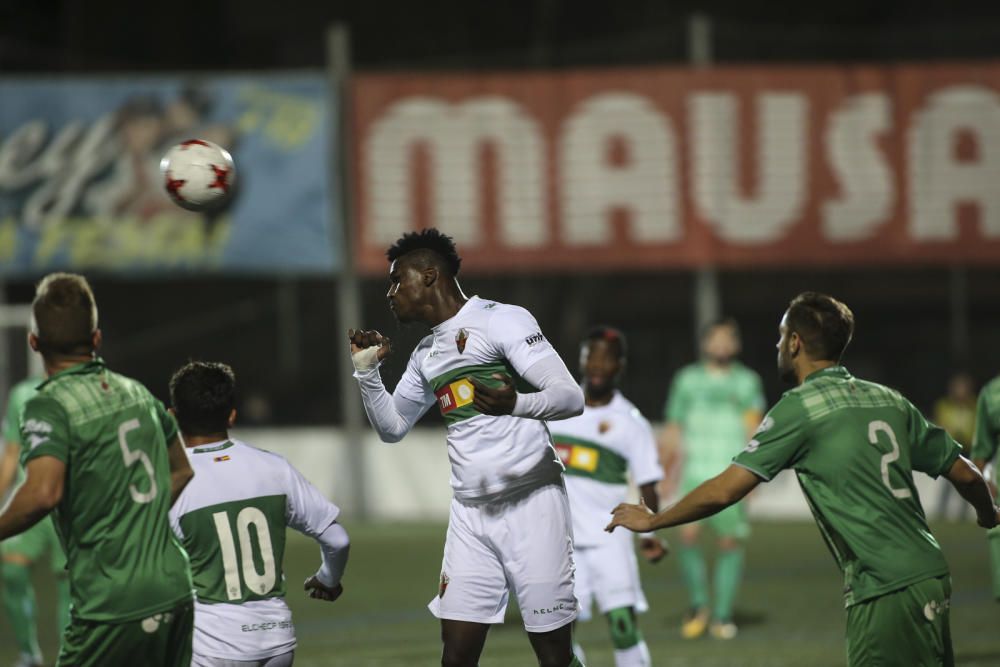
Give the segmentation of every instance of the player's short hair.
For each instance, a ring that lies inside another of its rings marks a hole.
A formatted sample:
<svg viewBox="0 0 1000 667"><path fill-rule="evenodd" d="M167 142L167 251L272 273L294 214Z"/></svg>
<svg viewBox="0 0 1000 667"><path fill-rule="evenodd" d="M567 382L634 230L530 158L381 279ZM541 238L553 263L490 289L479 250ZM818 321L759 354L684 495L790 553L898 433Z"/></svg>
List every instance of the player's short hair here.
<svg viewBox="0 0 1000 667"><path fill-rule="evenodd" d="M46 356L72 356L90 354L94 351L93 336L98 326L98 311L92 289L85 276L69 273L54 273L46 276L38 283L32 306L32 332L37 337L40 351Z"/></svg>
<svg viewBox="0 0 1000 667"><path fill-rule="evenodd" d="M230 414L235 405L235 375L231 367L226 364L218 362L191 361L175 372L170 381L169 386L171 404L182 433L190 435L208 435L227 431Z"/></svg>
<svg viewBox="0 0 1000 667"><path fill-rule="evenodd" d="M617 351L618 358L624 360L627 355L627 341L623 332L616 328L605 325L598 325L591 328L587 333L585 340L585 344L589 344L593 341L602 340L607 342L615 347Z"/></svg>
<svg viewBox="0 0 1000 667"><path fill-rule="evenodd" d="M852 338L854 329L854 315L846 304L828 295L816 292L802 292L793 299L787 308L786 322L789 330L797 333L803 342L807 354L814 359L840 362L844 352Z"/></svg>
<svg viewBox="0 0 1000 667"><path fill-rule="evenodd" d="M390 263L410 253L421 253L417 256L429 265L434 265L451 277L457 276L460 269L461 259L457 252L454 240L433 227L416 232L404 233L394 244L387 249L386 255Z"/></svg>
<svg viewBox="0 0 1000 667"><path fill-rule="evenodd" d="M731 330L738 342L741 338L741 331L738 323L733 317L720 317L709 322L703 326L700 332L700 339L704 340L718 328L727 328Z"/></svg>

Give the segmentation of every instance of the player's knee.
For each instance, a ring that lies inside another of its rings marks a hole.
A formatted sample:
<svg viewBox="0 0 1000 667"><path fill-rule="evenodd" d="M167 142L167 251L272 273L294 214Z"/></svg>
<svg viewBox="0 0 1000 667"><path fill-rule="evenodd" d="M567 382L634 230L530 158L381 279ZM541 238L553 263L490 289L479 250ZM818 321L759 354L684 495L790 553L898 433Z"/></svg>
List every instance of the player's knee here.
<svg viewBox="0 0 1000 667"><path fill-rule="evenodd" d="M718 540L718 547L723 550L734 550L740 548L742 545L741 541L735 537L726 536L728 537L723 537Z"/></svg>
<svg viewBox="0 0 1000 667"><path fill-rule="evenodd" d="M450 642L446 641L442 653L442 667L476 667L478 663L479 651L474 650L469 646L460 642Z"/></svg>
<svg viewBox="0 0 1000 667"><path fill-rule="evenodd" d="M627 649L639 644L641 637L637 624L634 611L628 607L612 609L607 615L612 642L615 649Z"/></svg>

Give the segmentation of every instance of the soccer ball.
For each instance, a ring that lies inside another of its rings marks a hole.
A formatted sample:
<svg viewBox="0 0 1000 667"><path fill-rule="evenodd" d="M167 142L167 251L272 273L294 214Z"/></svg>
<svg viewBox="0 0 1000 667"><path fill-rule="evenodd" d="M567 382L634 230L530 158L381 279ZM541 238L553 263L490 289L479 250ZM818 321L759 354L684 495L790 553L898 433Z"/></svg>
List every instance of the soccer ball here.
<svg viewBox="0 0 1000 667"><path fill-rule="evenodd" d="M173 201L183 208L194 211L208 211L222 206L228 199L235 182L235 167L231 156L226 150L214 143L198 139L189 139L169 149L160 162L160 169L163 175L166 192Z"/></svg>

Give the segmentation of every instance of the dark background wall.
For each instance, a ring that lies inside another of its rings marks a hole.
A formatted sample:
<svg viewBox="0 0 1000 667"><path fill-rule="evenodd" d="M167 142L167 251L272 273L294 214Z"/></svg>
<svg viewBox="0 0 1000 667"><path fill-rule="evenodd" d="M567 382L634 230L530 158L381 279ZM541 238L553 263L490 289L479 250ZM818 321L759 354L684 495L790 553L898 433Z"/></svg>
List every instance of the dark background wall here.
<svg viewBox="0 0 1000 667"><path fill-rule="evenodd" d="M880 61L996 58L1000 53L1000 3L797 2L743 3L587 3L550 0L535 2L300 2L280 4L260 1L129 3L113 0L104 2L8 1L0 8L0 68L6 74L73 74L98 72L312 68L324 66L324 26L337 21L349 24L358 69L492 69L681 62L687 58L687 19L694 10L704 11L713 21L713 56L720 62ZM348 372L343 333L336 330L335 289L331 280L260 277L256 279L187 278L176 281L112 280L94 276L107 342L105 355L118 370L138 377L163 397L169 372L191 357L230 360L240 376L244 419L266 423L324 423L338 420L337 374ZM802 288L828 290L854 307L859 327L847 361L857 373L897 386L925 408L941 393L950 372L964 366L981 381L1000 370L1000 268L957 268L726 271L720 275L723 310L742 322L747 363L762 373L771 402L782 390L773 373L777 321L787 301ZM666 267L657 273L490 276L471 276L462 281L468 293L527 306L573 368L578 338L587 325L603 321L623 328L631 336L631 369L624 388L651 418L659 418L672 372L695 357L691 273ZM383 302L384 280L362 280L365 326L378 327L395 338L400 352L386 369L390 385L405 365L405 354L424 332L397 328ZM966 285L963 322L967 332L953 330L956 285ZM8 302L29 301L32 285L24 281L5 285ZM9 354L24 360L20 337L8 343Z"/></svg>

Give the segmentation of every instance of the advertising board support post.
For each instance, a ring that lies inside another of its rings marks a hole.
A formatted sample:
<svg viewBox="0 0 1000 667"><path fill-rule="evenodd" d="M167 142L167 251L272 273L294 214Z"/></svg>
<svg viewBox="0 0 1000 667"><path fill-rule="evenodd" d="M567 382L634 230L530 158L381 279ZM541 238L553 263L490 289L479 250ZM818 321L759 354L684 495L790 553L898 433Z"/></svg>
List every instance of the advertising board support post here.
<svg viewBox="0 0 1000 667"><path fill-rule="evenodd" d="M334 252L340 254L340 274L336 277L337 291L337 330L333 337L335 349L343 349L346 329L359 326L362 321L358 281L353 252L354 220L353 189L351 179L351 131L351 76L350 39L348 27L344 24L334 24L328 27L326 34L327 73L328 77L330 124L329 185L334 200L331 207L331 223ZM351 482L351 493L349 497L354 515L360 519L368 518L367 480L363 439L362 407L356 382L347 368L340 368L338 372L342 430ZM340 356L344 363L348 363L345 357Z"/></svg>
<svg viewBox="0 0 1000 667"><path fill-rule="evenodd" d="M694 331L696 350L700 350L700 332L711 322L719 318L721 314L721 296L719 286L717 269L713 263L707 263L695 270L693 289ZM711 65L712 56L711 22L707 14L697 13L690 16L688 22L688 58L692 66L698 68L706 68Z"/></svg>

